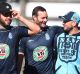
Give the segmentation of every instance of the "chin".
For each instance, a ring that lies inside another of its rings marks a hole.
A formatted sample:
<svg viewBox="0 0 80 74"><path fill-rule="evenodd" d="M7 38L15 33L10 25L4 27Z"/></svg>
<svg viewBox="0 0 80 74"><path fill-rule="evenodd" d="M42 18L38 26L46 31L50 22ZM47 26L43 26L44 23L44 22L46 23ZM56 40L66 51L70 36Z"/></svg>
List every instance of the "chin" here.
<svg viewBox="0 0 80 74"><path fill-rule="evenodd" d="M41 27L45 27L47 25L42 24Z"/></svg>
<svg viewBox="0 0 80 74"><path fill-rule="evenodd" d="M10 22L11 23L6 23L7 27L8 26L12 23Z"/></svg>
<svg viewBox="0 0 80 74"><path fill-rule="evenodd" d="M9 26L11 24L5 24L5 26Z"/></svg>
<svg viewBox="0 0 80 74"><path fill-rule="evenodd" d="M64 29L64 31L66 34L70 34L68 33L72 30L70 29Z"/></svg>

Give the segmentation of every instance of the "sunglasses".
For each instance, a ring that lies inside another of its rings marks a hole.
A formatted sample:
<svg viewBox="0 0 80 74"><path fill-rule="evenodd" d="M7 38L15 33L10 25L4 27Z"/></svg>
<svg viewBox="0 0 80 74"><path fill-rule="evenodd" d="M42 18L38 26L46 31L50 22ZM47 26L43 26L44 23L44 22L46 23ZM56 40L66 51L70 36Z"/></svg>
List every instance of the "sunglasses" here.
<svg viewBox="0 0 80 74"><path fill-rule="evenodd" d="M67 23L68 22L72 20L64 20L63 23Z"/></svg>
<svg viewBox="0 0 80 74"><path fill-rule="evenodd" d="M2 13L5 17L12 17L12 12L7 12L5 13L6 12Z"/></svg>

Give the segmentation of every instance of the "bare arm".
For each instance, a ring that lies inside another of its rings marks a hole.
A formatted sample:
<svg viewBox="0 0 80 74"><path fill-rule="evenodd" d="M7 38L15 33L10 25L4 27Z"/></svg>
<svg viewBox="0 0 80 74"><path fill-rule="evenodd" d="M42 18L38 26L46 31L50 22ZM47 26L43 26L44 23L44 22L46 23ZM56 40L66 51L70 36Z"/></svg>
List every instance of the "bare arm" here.
<svg viewBox="0 0 80 74"><path fill-rule="evenodd" d="M36 24L25 18L18 12L14 10L13 9L13 13L11 14L13 14L13 18L15 18L22 22L24 24L29 28L28 33L28 34L32 35L38 33L40 31L40 27Z"/></svg>
<svg viewBox="0 0 80 74"><path fill-rule="evenodd" d="M18 52L18 57L17 66L17 70L18 74L20 74L21 69L23 60L24 55L19 53Z"/></svg>
<svg viewBox="0 0 80 74"><path fill-rule="evenodd" d="M19 20L23 23L29 28L28 33L29 34L31 35L34 34L38 33L40 31L40 27L36 24L27 19L22 16L20 16Z"/></svg>

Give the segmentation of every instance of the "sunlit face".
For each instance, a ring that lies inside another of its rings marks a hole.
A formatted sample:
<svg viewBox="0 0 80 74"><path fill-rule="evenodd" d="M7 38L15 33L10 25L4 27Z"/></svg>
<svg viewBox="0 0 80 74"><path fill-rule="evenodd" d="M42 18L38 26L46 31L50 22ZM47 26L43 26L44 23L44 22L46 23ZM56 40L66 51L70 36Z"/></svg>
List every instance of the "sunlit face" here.
<svg viewBox="0 0 80 74"><path fill-rule="evenodd" d="M48 20L48 16L46 11L38 11L38 15L33 18L35 22L36 23L40 26L42 27L46 26L47 20Z"/></svg>
<svg viewBox="0 0 80 74"><path fill-rule="evenodd" d="M69 21L65 22L63 20L64 31L69 33L73 28L73 21Z"/></svg>
<svg viewBox="0 0 80 74"><path fill-rule="evenodd" d="M10 25L12 21L12 17L10 13L5 13L7 14L0 14L0 21L4 27L5 26Z"/></svg>

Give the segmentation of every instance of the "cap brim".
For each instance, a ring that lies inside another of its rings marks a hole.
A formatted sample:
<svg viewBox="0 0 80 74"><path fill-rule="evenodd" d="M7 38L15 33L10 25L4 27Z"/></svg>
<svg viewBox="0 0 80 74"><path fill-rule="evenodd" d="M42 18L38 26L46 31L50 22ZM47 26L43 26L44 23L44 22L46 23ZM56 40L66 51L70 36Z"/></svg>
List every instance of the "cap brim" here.
<svg viewBox="0 0 80 74"><path fill-rule="evenodd" d="M58 18L63 19L61 20L66 20L64 16L59 16Z"/></svg>

